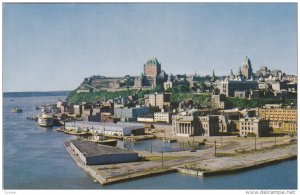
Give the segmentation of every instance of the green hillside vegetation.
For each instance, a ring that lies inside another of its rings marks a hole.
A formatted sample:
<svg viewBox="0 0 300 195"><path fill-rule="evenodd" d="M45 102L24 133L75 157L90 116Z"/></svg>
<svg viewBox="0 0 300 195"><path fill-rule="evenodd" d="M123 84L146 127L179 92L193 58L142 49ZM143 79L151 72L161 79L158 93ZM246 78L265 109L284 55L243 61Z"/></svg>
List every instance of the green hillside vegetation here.
<svg viewBox="0 0 300 195"><path fill-rule="evenodd" d="M66 101L73 104L78 104L82 102L90 102L88 103L94 102L107 100L120 97L125 97L136 94L137 90L128 90L112 92L102 91L95 92L81 93L77 93L76 90L74 90L67 96ZM160 88L158 87L151 90L143 90L139 91L137 95L139 99L144 97L145 96L143 95L157 92L161 92L164 91Z"/></svg>
<svg viewBox="0 0 300 195"><path fill-rule="evenodd" d="M184 93L180 93L176 94L172 94L171 98L171 102L174 103L179 103L185 101L191 100L196 104L200 106L206 106L210 104L211 96L206 94L202 94Z"/></svg>
<svg viewBox="0 0 300 195"><path fill-rule="evenodd" d="M133 95L138 91L136 90L129 90L114 92L101 91L97 92L83 93L76 93L76 90L73 90L68 96L66 100L70 103L77 104L84 102L91 102L102 101L120 97L123 97ZM281 103L287 105L297 105L297 99L291 99L283 98L285 99L271 98L267 98L251 99L251 100L239 98L227 97L226 102L232 107L247 108L251 108L260 107L266 104L279 104ZM202 106L206 106L210 105L211 97L209 94L200 94L188 92L183 92L179 91L175 92L176 90L172 91L171 100L172 105L175 107L181 102L191 100L197 105ZM139 100L138 102L142 104L144 103L144 95L153 93L158 92L163 92L163 89L158 87L151 90L143 90L139 91L137 95Z"/></svg>
<svg viewBox="0 0 300 195"><path fill-rule="evenodd" d="M297 105L297 99L283 99L267 98L251 99L251 100L240 98L227 97L226 100L232 107L247 108L251 108L260 107L266 104L279 104L281 103L287 105Z"/></svg>
<svg viewBox="0 0 300 195"><path fill-rule="evenodd" d="M131 90L120 91L118 92L111 92L101 91L97 92L81 93L77 93L75 89L74 91L71 92L66 99L67 102L75 104L78 104L82 102L89 102L87 103L93 102L106 100L119 97L122 96L129 96L133 94L135 92Z"/></svg>

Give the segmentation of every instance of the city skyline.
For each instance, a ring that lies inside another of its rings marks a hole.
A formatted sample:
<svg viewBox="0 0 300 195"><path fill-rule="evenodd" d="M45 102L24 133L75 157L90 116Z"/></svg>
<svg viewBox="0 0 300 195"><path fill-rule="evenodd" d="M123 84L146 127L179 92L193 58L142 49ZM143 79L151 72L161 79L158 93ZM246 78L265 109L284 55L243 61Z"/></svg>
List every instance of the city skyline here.
<svg viewBox="0 0 300 195"><path fill-rule="evenodd" d="M229 75L232 68L235 74L246 56L250 58L254 73L263 65L273 69L279 69L289 74L297 74L297 3L291 3L167 3L157 3L97 4L11 4L5 3L3 7L3 91L40 91L73 90L82 82L83 78L93 75L115 76L134 75L140 75L143 71L143 66L149 58L156 57L167 74L188 74L211 75L214 69L216 75Z"/></svg>

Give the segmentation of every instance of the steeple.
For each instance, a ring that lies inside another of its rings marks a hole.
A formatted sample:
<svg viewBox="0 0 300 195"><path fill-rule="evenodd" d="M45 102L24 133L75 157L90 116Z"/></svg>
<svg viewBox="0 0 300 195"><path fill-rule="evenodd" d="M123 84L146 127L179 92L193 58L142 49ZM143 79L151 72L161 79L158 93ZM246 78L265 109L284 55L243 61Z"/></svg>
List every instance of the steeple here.
<svg viewBox="0 0 300 195"><path fill-rule="evenodd" d="M216 75L215 77L214 69L213 71L211 80L213 83L216 79Z"/></svg>
<svg viewBox="0 0 300 195"><path fill-rule="evenodd" d="M230 77L233 78L234 76L232 68L231 70Z"/></svg>

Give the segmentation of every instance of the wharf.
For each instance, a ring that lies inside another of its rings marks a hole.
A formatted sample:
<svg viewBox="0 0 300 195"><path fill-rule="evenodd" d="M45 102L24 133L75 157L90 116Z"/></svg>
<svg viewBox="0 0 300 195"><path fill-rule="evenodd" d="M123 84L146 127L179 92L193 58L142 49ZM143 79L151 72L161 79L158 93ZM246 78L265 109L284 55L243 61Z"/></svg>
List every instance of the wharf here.
<svg viewBox="0 0 300 195"><path fill-rule="evenodd" d="M155 136L153 135L139 135L135 136L124 136L124 138L122 139L129 141L140 141L152 139L155 139Z"/></svg>
<svg viewBox="0 0 300 195"><path fill-rule="evenodd" d="M180 173L188 174L198 176L205 176L223 174L231 173L246 170L277 163L285 160L296 159L297 157L297 144L293 144L289 145L281 146L271 149L266 149L259 151L253 151L247 152L243 154L231 154L231 157L225 157L229 154L217 154L221 157L199 161L192 163L186 164L182 166L178 166L177 169Z"/></svg>
<svg viewBox="0 0 300 195"><path fill-rule="evenodd" d="M138 152L141 159L151 159L141 161L126 163L120 163L116 164L87 166L81 163L78 157L76 157L66 142L65 146L67 150L78 165L93 177L97 181L103 185L127 181L144 177L146 177L178 171L178 172L183 173L200 176L207 176L217 174L222 174L249 169L285 160L292 159L297 157L297 144L295 143L283 144L279 146L271 147L266 147L262 149L253 151L248 151L241 153L237 152L229 153L217 153L217 156L214 155L214 148L211 148L203 150L198 150L195 152L186 151L174 152L165 152L162 160L162 153L152 153L144 151Z"/></svg>

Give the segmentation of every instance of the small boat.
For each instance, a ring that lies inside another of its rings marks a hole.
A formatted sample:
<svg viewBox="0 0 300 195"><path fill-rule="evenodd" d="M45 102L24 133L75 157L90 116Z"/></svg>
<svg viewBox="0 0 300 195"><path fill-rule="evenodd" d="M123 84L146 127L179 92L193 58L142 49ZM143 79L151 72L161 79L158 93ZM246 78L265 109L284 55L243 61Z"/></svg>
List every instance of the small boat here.
<svg viewBox="0 0 300 195"><path fill-rule="evenodd" d="M85 139L86 141L93 142L98 144L112 146L116 146L117 144L117 140L115 139L105 139L105 136L97 134L87 137L87 139Z"/></svg>
<svg viewBox="0 0 300 195"><path fill-rule="evenodd" d="M88 132L82 131L70 130L66 130L63 132L67 134L76 135L85 136L91 134Z"/></svg>
<svg viewBox="0 0 300 195"><path fill-rule="evenodd" d="M65 128L63 127L59 127L55 129L56 131L60 132L64 132L65 130Z"/></svg>
<svg viewBox="0 0 300 195"><path fill-rule="evenodd" d="M10 101L15 101L12 99L10 99Z"/></svg>
<svg viewBox="0 0 300 195"><path fill-rule="evenodd" d="M53 125L53 120L54 122L52 115L45 113L41 113L38 117L38 125L44 127L52 127Z"/></svg>
<svg viewBox="0 0 300 195"><path fill-rule="evenodd" d="M113 139L108 139L110 140L96 140L98 141L91 140L91 142L97 143L102 145L106 145L115 147L117 144L117 140Z"/></svg>
<svg viewBox="0 0 300 195"><path fill-rule="evenodd" d="M15 113L21 113L22 111L22 109L18 107L14 107L11 111Z"/></svg>
<svg viewBox="0 0 300 195"><path fill-rule="evenodd" d="M35 106L35 110L39 110L40 108L37 106Z"/></svg>
<svg viewBox="0 0 300 195"><path fill-rule="evenodd" d="M26 118L27 120L31 120L38 121L38 117L37 116L33 117L31 117L27 116Z"/></svg>

